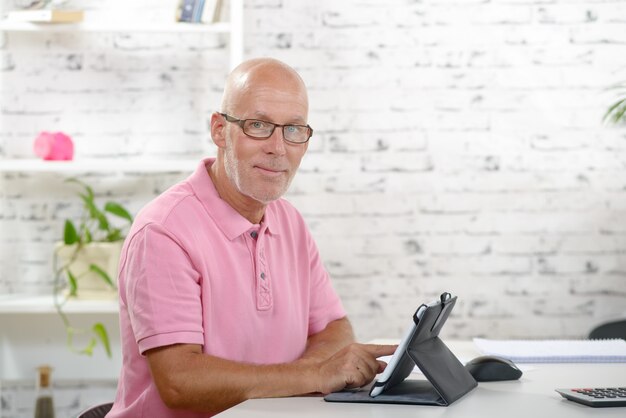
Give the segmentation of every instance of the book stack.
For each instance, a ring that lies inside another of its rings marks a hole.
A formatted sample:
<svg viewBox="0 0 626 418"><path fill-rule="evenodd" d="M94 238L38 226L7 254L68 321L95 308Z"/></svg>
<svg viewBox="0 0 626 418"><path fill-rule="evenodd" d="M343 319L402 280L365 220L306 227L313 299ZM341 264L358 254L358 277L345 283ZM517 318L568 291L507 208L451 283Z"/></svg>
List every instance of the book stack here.
<svg viewBox="0 0 626 418"><path fill-rule="evenodd" d="M220 14L221 12L222 0L179 0L176 16L176 20L180 22L197 23L213 23L219 21Z"/></svg>

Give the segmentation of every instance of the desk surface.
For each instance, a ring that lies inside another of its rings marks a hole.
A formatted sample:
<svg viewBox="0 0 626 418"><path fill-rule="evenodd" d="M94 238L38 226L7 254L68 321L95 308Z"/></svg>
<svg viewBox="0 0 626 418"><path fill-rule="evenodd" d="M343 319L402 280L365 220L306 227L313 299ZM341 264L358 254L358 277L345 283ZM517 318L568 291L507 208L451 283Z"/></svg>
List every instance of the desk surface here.
<svg viewBox="0 0 626 418"><path fill-rule="evenodd" d="M626 417L626 407L608 408L592 408L563 399L554 389L559 388L588 387L626 387L626 363L599 364L577 363L561 364L530 364L519 381L479 383L478 387L448 407L403 405L330 403L317 396L273 399L261 399L247 401L222 413L218 417L231 418L253 417L258 418L291 417L306 418L310 417L349 418L377 417L388 418L418 417L422 418L439 417L487 418L492 417L515 418L530 418L549 417L553 418L602 417ZM448 346L462 361L479 355L470 342L448 342Z"/></svg>

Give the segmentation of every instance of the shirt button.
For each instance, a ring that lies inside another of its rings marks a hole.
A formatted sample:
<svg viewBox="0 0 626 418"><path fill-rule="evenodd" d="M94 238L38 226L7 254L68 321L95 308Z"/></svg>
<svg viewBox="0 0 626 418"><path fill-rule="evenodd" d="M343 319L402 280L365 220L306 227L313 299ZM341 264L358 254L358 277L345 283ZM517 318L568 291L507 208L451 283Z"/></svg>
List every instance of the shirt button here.
<svg viewBox="0 0 626 418"><path fill-rule="evenodd" d="M265 273L263 272L262 271L260 276L262 280L263 279L264 281L265 277Z"/></svg>
<svg viewBox="0 0 626 418"><path fill-rule="evenodd" d="M258 237L258 233L256 231L252 231L250 234L253 239L256 239Z"/></svg>

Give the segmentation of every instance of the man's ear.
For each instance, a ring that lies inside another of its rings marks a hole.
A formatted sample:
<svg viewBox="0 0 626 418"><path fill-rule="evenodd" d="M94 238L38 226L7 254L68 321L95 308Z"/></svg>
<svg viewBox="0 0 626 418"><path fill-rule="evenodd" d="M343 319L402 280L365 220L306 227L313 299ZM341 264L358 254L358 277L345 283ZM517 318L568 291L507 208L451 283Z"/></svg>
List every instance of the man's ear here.
<svg viewBox="0 0 626 418"><path fill-rule="evenodd" d="M218 148L225 148L226 146L225 132L226 126L226 122L223 116L218 113L219 112L214 112L211 116L210 128L211 130L211 138Z"/></svg>

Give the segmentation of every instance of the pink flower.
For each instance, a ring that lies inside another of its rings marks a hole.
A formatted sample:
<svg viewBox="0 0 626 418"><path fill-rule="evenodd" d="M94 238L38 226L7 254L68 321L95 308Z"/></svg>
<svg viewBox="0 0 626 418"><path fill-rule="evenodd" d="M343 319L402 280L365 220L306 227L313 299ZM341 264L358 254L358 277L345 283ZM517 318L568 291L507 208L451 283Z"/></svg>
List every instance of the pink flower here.
<svg viewBox="0 0 626 418"><path fill-rule="evenodd" d="M38 156L45 160L73 160L74 146L72 141L69 136L61 132L49 133L51 132L41 132L34 141L34 153Z"/></svg>

